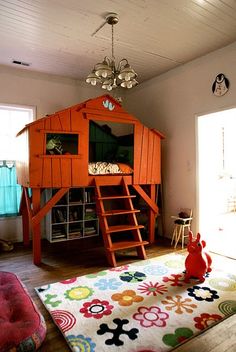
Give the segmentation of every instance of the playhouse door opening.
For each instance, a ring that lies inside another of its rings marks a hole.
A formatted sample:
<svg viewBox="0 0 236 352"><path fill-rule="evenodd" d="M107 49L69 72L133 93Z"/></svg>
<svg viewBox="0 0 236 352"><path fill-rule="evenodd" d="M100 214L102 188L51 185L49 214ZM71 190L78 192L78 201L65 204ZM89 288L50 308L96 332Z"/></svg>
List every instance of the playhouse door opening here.
<svg viewBox="0 0 236 352"><path fill-rule="evenodd" d="M236 128L236 109L231 109L198 117L197 121L198 139L198 197L199 231L206 240L209 249L214 252L236 259L236 251L235 253L236 244L236 158L235 158L236 144L235 132Z"/></svg>
<svg viewBox="0 0 236 352"><path fill-rule="evenodd" d="M90 121L89 136L89 162L104 162L115 163L117 162L126 164L133 168L134 137L134 131L133 124L121 123L116 123L108 121Z"/></svg>

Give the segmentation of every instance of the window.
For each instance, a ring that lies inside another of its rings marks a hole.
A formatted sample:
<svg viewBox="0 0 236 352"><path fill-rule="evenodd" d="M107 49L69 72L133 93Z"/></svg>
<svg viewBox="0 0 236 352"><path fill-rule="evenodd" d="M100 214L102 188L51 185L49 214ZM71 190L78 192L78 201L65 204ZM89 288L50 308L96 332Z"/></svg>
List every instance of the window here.
<svg viewBox="0 0 236 352"><path fill-rule="evenodd" d="M17 215L19 208L21 193L21 187L17 183L15 165L15 160L18 158L16 144L16 134L28 123L32 122L34 114L34 107L25 107L9 105L0 105L0 178L0 216L6 216Z"/></svg>

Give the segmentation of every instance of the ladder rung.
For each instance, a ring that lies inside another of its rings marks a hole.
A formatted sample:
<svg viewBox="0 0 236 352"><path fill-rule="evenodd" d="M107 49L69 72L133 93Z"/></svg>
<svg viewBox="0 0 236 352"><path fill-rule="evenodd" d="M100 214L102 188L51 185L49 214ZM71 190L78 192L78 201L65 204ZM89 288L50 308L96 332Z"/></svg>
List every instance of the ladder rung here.
<svg viewBox="0 0 236 352"><path fill-rule="evenodd" d="M107 248L108 251L113 252L117 250L125 249L130 248L142 246L147 245L150 243L146 241L137 242L139 241L122 241L124 242L121 242L113 243L112 246L113 247Z"/></svg>
<svg viewBox="0 0 236 352"><path fill-rule="evenodd" d="M110 226L108 230L105 232L110 233L119 232L123 231L127 231L139 229L144 228L144 226L142 225L113 225L115 226Z"/></svg>
<svg viewBox="0 0 236 352"><path fill-rule="evenodd" d="M110 210L100 214L100 215L105 217L108 216L118 215L127 214L136 213L140 212L140 210L134 209L132 210Z"/></svg>
<svg viewBox="0 0 236 352"><path fill-rule="evenodd" d="M124 195L126 196L122 195L124 196L120 195L115 195L117 196L109 196L99 197L96 199L100 200L104 200L119 199L127 199L134 198L137 196L135 195Z"/></svg>

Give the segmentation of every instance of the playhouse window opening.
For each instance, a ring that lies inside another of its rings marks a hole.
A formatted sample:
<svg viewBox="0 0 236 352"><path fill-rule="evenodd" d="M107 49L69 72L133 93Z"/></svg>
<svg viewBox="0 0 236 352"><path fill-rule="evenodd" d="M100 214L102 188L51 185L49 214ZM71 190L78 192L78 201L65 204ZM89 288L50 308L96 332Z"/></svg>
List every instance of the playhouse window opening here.
<svg viewBox="0 0 236 352"><path fill-rule="evenodd" d="M79 153L79 136L78 134L64 133L47 133L46 136L46 154L49 155L78 155Z"/></svg>
<svg viewBox="0 0 236 352"><path fill-rule="evenodd" d="M118 163L116 162L127 164L133 168L134 141L134 128L133 124L120 123L116 123L108 121L90 121L89 136L89 162L103 162Z"/></svg>

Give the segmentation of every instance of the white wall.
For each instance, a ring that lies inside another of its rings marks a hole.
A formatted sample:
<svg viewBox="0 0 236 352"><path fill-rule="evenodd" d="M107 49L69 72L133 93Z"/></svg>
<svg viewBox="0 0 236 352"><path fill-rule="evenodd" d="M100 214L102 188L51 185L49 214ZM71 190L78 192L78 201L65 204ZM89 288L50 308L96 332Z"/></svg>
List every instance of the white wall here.
<svg viewBox="0 0 236 352"><path fill-rule="evenodd" d="M178 213L179 207L189 207L193 208L195 219L193 226L194 233L198 229L197 212L197 171L196 148L196 115L224 109L231 107L236 106L236 42L231 45L219 50L172 70L167 73L146 82L129 92L125 103L125 107L129 112L133 114L149 127L156 128L165 134L166 138L162 144L162 178L163 182L165 233L168 237L172 235L173 223L170 216ZM211 88L215 78L218 73L224 73L230 82L230 89L223 97L217 97L212 94Z"/></svg>

